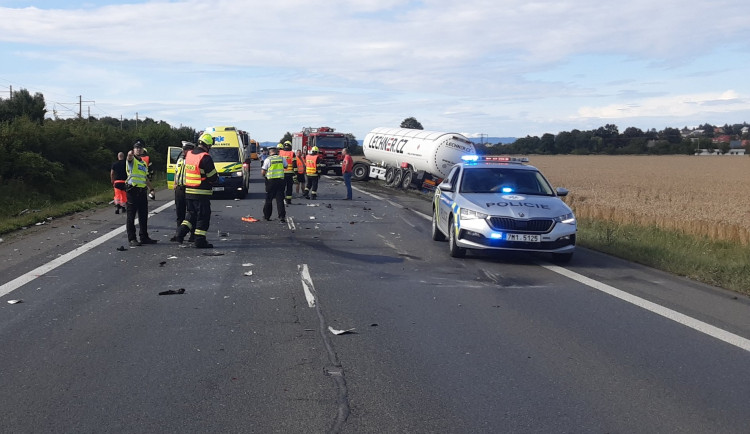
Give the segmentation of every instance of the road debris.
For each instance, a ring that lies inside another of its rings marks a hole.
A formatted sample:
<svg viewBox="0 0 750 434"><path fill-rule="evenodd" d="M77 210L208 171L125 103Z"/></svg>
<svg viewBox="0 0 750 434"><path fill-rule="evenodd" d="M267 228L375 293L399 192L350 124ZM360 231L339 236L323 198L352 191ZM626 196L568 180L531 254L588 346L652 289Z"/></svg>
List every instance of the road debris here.
<svg viewBox="0 0 750 434"><path fill-rule="evenodd" d="M123 246L122 245L115 250L119 251L126 251L127 249Z"/></svg>
<svg viewBox="0 0 750 434"><path fill-rule="evenodd" d="M335 329L330 326L328 328L330 332L334 334L335 335L339 335L351 333L354 333L355 328L348 329L344 330L339 330Z"/></svg>
<svg viewBox="0 0 750 434"><path fill-rule="evenodd" d="M159 264L160 267L164 267L164 265L168 262L164 261L161 261Z"/></svg>
<svg viewBox="0 0 750 434"><path fill-rule="evenodd" d="M248 271L242 274L245 276L251 276L253 275L253 271L251 270L249 271Z"/></svg>
<svg viewBox="0 0 750 434"><path fill-rule="evenodd" d="M159 295L168 295L181 294L185 293L185 288L181 288L176 290L171 289L166 291L159 292L158 296Z"/></svg>
<svg viewBox="0 0 750 434"><path fill-rule="evenodd" d="M247 222L258 222L259 220L254 218L250 216L244 216L246 217L242 217L241 220Z"/></svg>
<svg viewBox="0 0 750 434"><path fill-rule="evenodd" d="M23 300L19 299L16 299L12 300L8 300L7 303L10 304L14 304L23 303Z"/></svg>

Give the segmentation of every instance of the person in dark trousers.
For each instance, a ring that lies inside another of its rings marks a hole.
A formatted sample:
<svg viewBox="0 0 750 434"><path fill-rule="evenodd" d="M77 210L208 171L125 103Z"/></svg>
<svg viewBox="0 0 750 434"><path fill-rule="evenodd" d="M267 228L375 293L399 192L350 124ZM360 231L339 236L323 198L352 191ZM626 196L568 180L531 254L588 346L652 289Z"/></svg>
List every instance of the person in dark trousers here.
<svg viewBox="0 0 750 434"><path fill-rule="evenodd" d="M301 189L305 186L305 167L303 158L301 150L297 150L295 158L297 169L296 177L297 175L296 184L296 193L300 193Z"/></svg>
<svg viewBox="0 0 750 434"><path fill-rule="evenodd" d="M126 159L126 168L127 178L126 182L127 212L126 228L130 246L140 246L143 244L154 244L158 241L149 238L147 227L148 213L148 191L152 189L150 181L148 178L148 166L142 159L143 142L139 140L134 143L132 150L128 152ZM136 214L138 216L140 241L136 238L135 223Z"/></svg>
<svg viewBox="0 0 750 434"><path fill-rule="evenodd" d="M278 155L279 148L271 148L269 157L264 160L261 170L261 174L265 179L266 196L263 211L264 219L267 221L271 220L271 216L273 211L273 201L276 200L279 220L284 224L286 214L284 200L285 176L284 172L287 167L286 159Z"/></svg>
<svg viewBox="0 0 750 434"><path fill-rule="evenodd" d="M342 167L342 173L347 192L347 194L344 200L352 200L352 196L353 196L351 183L352 177L353 164L353 160L347 148L344 148L342 151L343 156Z"/></svg>
<svg viewBox="0 0 750 434"><path fill-rule="evenodd" d="M178 158L175 168L175 172L173 188L174 189L176 217L177 227L175 235L169 241L177 241L180 227L186 216L186 208L187 206L185 190L185 155L195 148L195 144L187 141L182 141L182 152ZM188 242L194 242L194 233L191 231Z"/></svg>
<svg viewBox="0 0 750 434"><path fill-rule="evenodd" d="M296 163L295 154L292 149L292 145L290 141L285 141L283 145L283 149L279 150L279 155L285 159L284 180L285 186L284 193L284 197L286 204L290 204L293 196L293 188L296 175Z"/></svg>
<svg viewBox="0 0 750 434"><path fill-rule="evenodd" d="M127 200L126 187L127 175L125 155L122 151L117 154L118 161L112 164L110 174L111 180L114 190L114 204L116 209L115 214L120 214L121 209L125 214Z"/></svg>
<svg viewBox="0 0 750 434"><path fill-rule="evenodd" d="M195 235L194 248L213 248L213 244L208 243L206 236L210 223L211 210L210 201L212 194L212 186L218 179L218 174L209 152L214 142L214 137L209 133L204 133L200 137L196 148L185 155L186 219L182 222L177 235L177 241L182 244L186 235L193 230Z"/></svg>
<svg viewBox="0 0 750 434"><path fill-rule="evenodd" d="M319 179L319 165L321 161L318 147L314 146L311 150L311 153L307 155L305 159L306 175L306 185L304 191L304 197L307 199L317 199L317 191Z"/></svg>

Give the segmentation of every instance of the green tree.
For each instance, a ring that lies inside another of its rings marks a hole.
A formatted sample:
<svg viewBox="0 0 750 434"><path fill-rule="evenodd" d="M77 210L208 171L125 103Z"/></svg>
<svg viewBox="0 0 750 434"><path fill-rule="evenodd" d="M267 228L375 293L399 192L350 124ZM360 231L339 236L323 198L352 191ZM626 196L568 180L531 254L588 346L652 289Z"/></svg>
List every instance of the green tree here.
<svg viewBox="0 0 750 434"><path fill-rule="evenodd" d="M293 134L287 131L284 135L279 142L283 144L286 141L292 142L293 138Z"/></svg>
<svg viewBox="0 0 750 434"><path fill-rule="evenodd" d="M13 92L10 99L4 100L0 98L0 121L9 121L22 116L26 116L35 123L42 124L46 113L44 96L38 92L33 96L25 89Z"/></svg>
<svg viewBox="0 0 750 434"><path fill-rule="evenodd" d="M418 121L413 117L408 117L403 120L400 126L402 128L415 129L422 130L424 129L421 123Z"/></svg>

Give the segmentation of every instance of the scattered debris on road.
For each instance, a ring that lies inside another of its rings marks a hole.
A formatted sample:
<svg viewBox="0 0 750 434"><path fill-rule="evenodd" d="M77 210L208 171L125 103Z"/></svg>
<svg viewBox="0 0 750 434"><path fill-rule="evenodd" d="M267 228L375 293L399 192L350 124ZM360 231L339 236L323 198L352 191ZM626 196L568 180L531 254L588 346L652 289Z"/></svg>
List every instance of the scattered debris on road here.
<svg viewBox="0 0 750 434"><path fill-rule="evenodd" d="M181 294L185 293L185 288L179 288L181 289L173 290L172 289L165 291L159 292L158 296L159 295L168 295Z"/></svg>
<svg viewBox="0 0 750 434"><path fill-rule="evenodd" d="M344 330L339 330L335 329L330 326L328 328L330 332L334 334L335 335L339 335L351 333L354 333L355 328L348 329Z"/></svg>

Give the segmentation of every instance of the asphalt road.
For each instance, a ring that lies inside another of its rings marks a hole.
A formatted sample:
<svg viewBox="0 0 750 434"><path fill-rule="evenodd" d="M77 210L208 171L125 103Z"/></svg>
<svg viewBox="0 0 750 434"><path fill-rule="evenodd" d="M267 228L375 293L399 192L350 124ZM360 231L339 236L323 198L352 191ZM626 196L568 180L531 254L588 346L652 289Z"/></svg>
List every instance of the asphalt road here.
<svg viewBox="0 0 750 434"><path fill-rule="evenodd" d="M123 217L110 209L80 214L7 236L0 245L0 432L182 432L383 433L613 432L750 433L750 339L750 302L747 298L582 249L566 267L555 266L536 256L471 254L465 259L449 258L447 244L430 240L430 198L384 188L378 182L356 183L355 201L343 201L344 187L339 177L323 177L317 202L296 198L287 211L289 222L242 222L243 216L262 217L262 181L255 179L245 200L214 198L209 240L216 248L206 251L168 243L176 222L169 191L158 191L148 227L159 244L128 249ZM182 289L184 293L163 296L159 292Z"/></svg>

